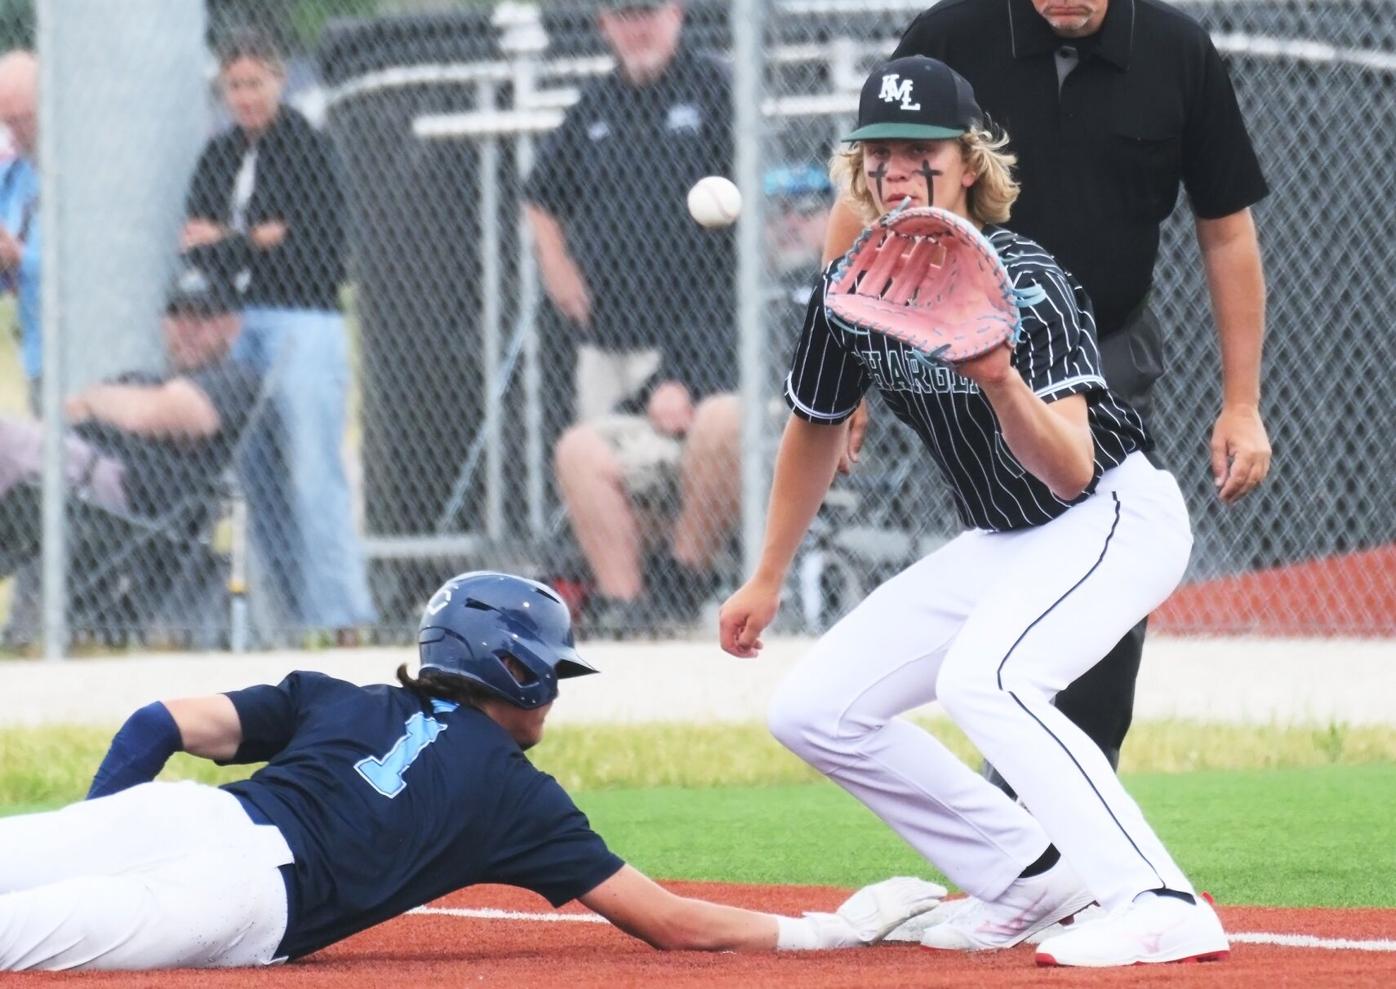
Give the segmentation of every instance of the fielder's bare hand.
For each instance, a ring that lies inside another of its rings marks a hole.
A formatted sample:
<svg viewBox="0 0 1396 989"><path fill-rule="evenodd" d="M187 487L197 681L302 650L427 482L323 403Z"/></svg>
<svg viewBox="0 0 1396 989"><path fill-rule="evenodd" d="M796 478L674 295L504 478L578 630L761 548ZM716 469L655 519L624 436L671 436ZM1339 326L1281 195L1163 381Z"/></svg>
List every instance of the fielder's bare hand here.
<svg viewBox="0 0 1396 989"><path fill-rule="evenodd" d="M724 651L740 658L755 658L763 646L760 634L770 625L778 609L780 598L780 584L771 584L754 577L731 595L723 605L719 614L720 644Z"/></svg>
<svg viewBox="0 0 1396 989"><path fill-rule="evenodd" d="M1271 460L1271 448L1266 430L1258 410L1251 406L1225 406L1214 427L1210 443L1212 469L1219 499L1226 504L1234 503L1256 488L1268 474Z"/></svg>

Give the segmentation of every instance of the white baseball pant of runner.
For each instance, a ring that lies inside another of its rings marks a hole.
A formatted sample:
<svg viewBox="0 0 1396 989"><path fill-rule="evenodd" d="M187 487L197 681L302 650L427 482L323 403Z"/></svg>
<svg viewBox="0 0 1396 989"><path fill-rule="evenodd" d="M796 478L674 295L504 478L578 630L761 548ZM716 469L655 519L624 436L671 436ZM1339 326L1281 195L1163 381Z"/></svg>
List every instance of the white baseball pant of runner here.
<svg viewBox="0 0 1396 989"><path fill-rule="evenodd" d="M824 635L779 686L768 714L772 732L782 743L855 796L962 889L991 902L1052 842L1103 906L1111 909L1147 889L1193 890L1093 742L1051 704L1055 694L1099 661L1126 631L1162 602L1180 581L1193 543L1186 508L1174 478L1137 453L1103 475L1094 494L1044 526L1008 532L967 531L880 586ZM932 735L897 715L935 700L1017 792L1032 815L963 763Z"/></svg>
<svg viewBox="0 0 1396 989"><path fill-rule="evenodd" d="M294 859L278 828L254 824L234 795L206 785L182 782L143 784L107 797L75 804L58 811L0 819L0 971L83 969L143 969L264 965L271 963L287 924L286 890L278 868Z"/></svg>

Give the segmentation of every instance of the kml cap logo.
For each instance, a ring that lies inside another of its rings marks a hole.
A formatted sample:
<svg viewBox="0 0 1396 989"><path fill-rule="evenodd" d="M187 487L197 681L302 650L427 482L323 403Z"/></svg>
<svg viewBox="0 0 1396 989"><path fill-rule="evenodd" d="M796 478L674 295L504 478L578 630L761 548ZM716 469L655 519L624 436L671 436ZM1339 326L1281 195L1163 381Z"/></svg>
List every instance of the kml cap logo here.
<svg viewBox="0 0 1396 989"><path fill-rule="evenodd" d="M921 109L920 102L912 103L913 80L909 78L903 80L898 73L882 75L881 88L879 96L882 101L890 103L900 101L900 109L907 111L916 111Z"/></svg>

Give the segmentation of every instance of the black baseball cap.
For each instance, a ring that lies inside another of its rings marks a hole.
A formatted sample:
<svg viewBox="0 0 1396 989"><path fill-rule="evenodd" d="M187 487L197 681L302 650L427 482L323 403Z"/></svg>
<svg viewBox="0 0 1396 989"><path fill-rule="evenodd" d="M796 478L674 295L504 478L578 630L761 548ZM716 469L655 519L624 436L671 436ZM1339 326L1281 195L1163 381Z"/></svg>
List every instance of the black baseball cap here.
<svg viewBox="0 0 1396 989"><path fill-rule="evenodd" d="M983 117L969 82L944 63L925 56L915 55L890 60L876 67L865 82L860 97L857 128L842 140L848 142L885 139L944 139L958 137L980 123Z"/></svg>
<svg viewBox="0 0 1396 989"><path fill-rule="evenodd" d="M167 314L220 315L242 308L242 300L235 281L238 252L234 244L217 243L189 249L180 255L177 269L166 297L166 310Z"/></svg>

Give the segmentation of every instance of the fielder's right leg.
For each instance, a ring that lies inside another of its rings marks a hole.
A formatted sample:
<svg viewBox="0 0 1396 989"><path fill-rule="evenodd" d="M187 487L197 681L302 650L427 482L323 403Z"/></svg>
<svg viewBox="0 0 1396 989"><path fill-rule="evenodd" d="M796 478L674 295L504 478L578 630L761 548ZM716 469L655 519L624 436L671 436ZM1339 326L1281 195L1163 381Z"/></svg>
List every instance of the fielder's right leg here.
<svg viewBox="0 0 1396 989"><path fill-rule="evenodd" d="M1057 695L1054 705L1099 747L1114 770L1118 768L1123 741L1131 725L1136 683L1141 663L1144 640L1148 621L1147 617L1130 629L1102 660ZM981 768L985 777L1012 797L1017 795L991 764L986 761Z"/></svg>

